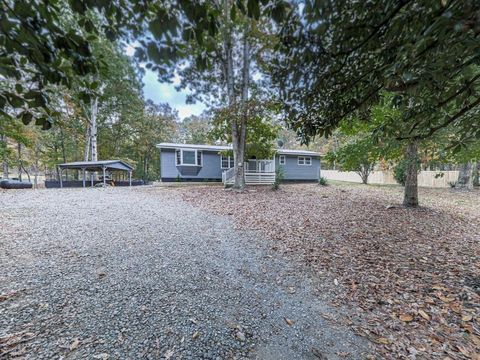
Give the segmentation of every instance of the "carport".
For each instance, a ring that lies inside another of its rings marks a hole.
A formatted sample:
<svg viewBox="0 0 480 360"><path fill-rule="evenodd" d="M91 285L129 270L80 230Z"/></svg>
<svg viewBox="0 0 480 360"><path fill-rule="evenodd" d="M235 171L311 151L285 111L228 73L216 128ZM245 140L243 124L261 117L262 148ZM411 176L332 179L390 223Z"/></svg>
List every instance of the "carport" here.
<svg viewBox="0 0 480 360"><path fill-rule="evenodd" d="M128 172L129 186L132 186L132 177L133 167L125 162L120 160L104 160L102 161L72 162L68 163L58 164L60 183L60 187L63 188L62 174L64 169L71 169L79 171L83 173L82 179L83 187L86 187L86 173L87 171L91 173L96 172L103 172L103 185L106 186L106 171ZM94 187L93 173L90 177L91 186Z"/></svg>

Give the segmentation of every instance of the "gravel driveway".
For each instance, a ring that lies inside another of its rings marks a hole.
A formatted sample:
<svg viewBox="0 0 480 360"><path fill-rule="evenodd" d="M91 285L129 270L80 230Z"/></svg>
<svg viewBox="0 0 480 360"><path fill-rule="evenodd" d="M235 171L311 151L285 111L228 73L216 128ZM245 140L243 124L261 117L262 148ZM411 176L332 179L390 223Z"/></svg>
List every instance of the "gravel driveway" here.
<svg viewBox="0 0 480 360"><path fill-rule="evenodd" d="M112 359L202 358L207 359L249 358L270 359L315 359L364 358L369 349L364 340L321 315L335 316L335 311L314 295L312 281L307 271L287 262L270 250L272 244L255 233L234 230L230 217L213 216L184 202L174 189L155 187L141 188L73 189L1 192L0 200L0 358L23 356L28 359L77 358Z"/></svg>

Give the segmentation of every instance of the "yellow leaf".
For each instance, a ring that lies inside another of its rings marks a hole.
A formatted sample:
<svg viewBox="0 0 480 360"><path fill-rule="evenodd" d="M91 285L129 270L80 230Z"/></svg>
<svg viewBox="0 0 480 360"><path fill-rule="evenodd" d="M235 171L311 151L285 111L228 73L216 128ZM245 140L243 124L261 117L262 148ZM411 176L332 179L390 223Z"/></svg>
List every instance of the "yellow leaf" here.
<svg viewBox="0 0 480 360"><path fill-rule="evenodd" d="M430 321L430 316L423 310L419 310L418 312L421 317L428 321L429 319Z"/></svg>
<svg viewBox="0 0 480 360"><path fill-rule="evenodd" d="M390 342L390 340L386 338L377 338L376 341L378 343L388 345Z"/></svg>
<svg viewBox="0 0 480 360"><path fill-rule="evenodd" d="M290 319L285 317L284 319L289 326L293 325L294 323L294 321Z"/></svg>
<svg viewBox="0 0 480 360"><path fill-rule="evenodd" d="M462 321L467 322L472 320L473 318L473 316L468 314L467 315L463 315L462 317Z"/></svg>
<svg viewBox="0 0 480 360"><path fill-rule="evenodd" d="M401 314L399 317L400 320L405 322L409 322L413 320L413 316L409 314Z"/></svg>

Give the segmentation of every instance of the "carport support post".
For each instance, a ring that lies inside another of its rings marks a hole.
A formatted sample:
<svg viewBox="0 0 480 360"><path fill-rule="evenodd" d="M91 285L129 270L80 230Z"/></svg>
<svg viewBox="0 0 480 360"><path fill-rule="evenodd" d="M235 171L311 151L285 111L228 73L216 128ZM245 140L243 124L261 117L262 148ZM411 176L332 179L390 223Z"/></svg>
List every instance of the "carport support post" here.
<svg viewBox="0 0 480 360"><path fill-rule="evenodd" d="M129 171L129 185L131 188L132 184L132 171Z"/></svg>
<svg viewBox="0 0 480 360"><path fill-rule="evenodd" d="M105 174L106 176L105 170L105 166L102 166L103 174L103 186L106 187L106 183Z"/></svg>
<svg viewBox="0 0 480 360"><path fill-rule="evenodd" d="M59 166L59 176L60 184L60 188L63 188L62 173L63 169Z"/></svg>
<svg viewBox="0 0 480 360"><path fill-rule="evenodd" d="M86 175L85 168L82 168L83 172L83 188L87 187L86 186L85 181L87 180L85 179Z"/></svg>

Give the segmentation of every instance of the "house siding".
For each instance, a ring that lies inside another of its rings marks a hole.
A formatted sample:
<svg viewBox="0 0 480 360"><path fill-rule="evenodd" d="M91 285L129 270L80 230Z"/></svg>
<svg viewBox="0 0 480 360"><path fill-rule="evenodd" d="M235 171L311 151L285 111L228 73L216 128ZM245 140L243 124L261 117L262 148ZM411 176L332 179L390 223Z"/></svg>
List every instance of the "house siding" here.
<svg viewBox="0 0 480 360"><path fill-rule="evenodd" d="M180 166L176 166L175 151L174 149L161 149L161 181L176 181L178 177L185 181L201 181L206 180L217 181L221 181L222 177L222 171L220 161L220 156L217 152L203 151L203 167Z"/></svg>
<svg viewBox="0 0 480 360"><path fill-rule="evenodd" d="M320 167L320 157L316 156L311 156L312 160L312 164L310 166L306 165L298 165L298 155L285 155L286 159L285 165L279 165L279 159L280 155L277 154L275 157L275 165L276 169L282 167L284 174L284 180L291 181L316 181L319 179Z"/></svg>
<svg viewBox="0 0 480 360"><path fill-rule="evenodd" d="M203 150L203 167L176 166L175 149L167 149L163 148L161 151L160 162L161 160L161 180L166 182L171 181L176 181L178 176L183 181L222 181L222 173L226 169L221 169L220 154L215 151L209 151ZM302 165L298 165L298 155L286 155L286 165L279 165L279 155L275 155L275 168L283 167L284 173L284 181L318 181L320 170L320 156L312 156L312 163L310 166Z"/></svg>

